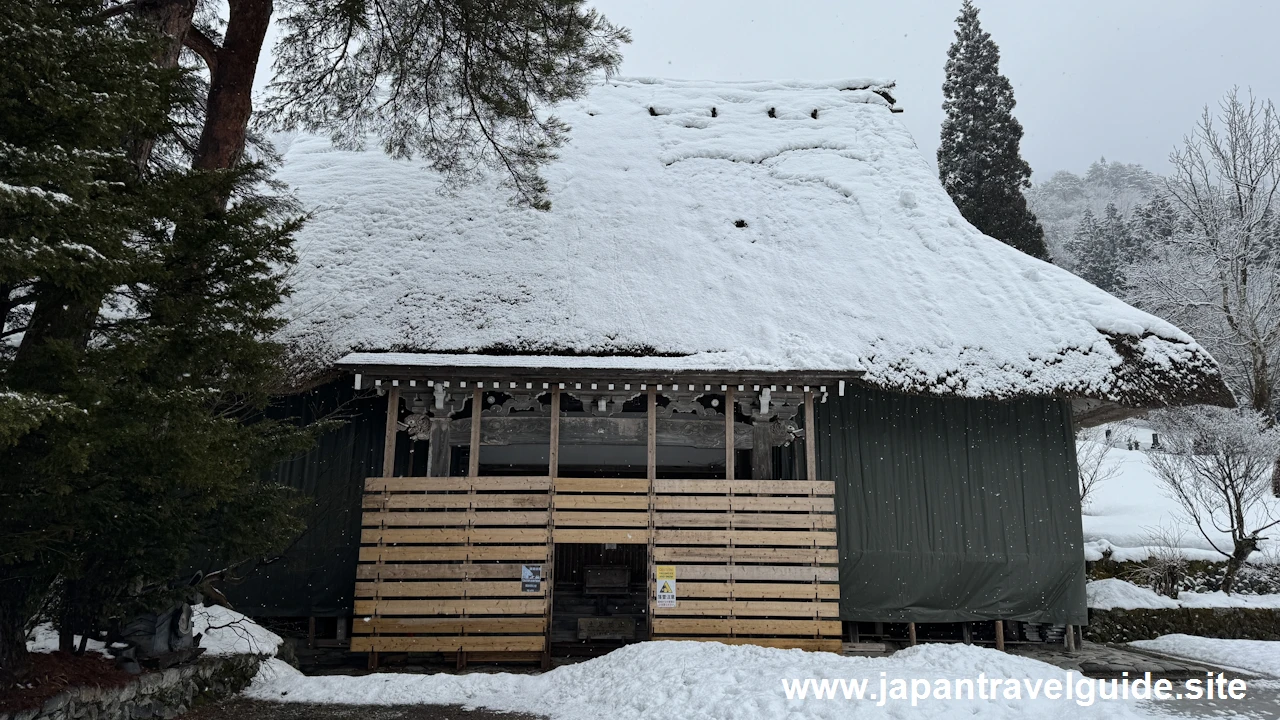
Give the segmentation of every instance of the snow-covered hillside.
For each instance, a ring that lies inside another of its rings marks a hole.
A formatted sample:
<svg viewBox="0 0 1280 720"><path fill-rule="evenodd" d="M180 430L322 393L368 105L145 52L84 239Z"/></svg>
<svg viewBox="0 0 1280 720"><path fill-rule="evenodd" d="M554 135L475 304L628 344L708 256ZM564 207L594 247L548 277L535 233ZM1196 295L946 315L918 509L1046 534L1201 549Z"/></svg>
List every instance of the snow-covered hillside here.
<svg viewBox="0 0 1280 720"><path fill-rule="evenodd" d="M1087 559L1094 560L1100 559L1104 550L1111 549L1113 559L1120 561L1142 559L1148 556L1147 546L1154 542L1153 534L1161 528L1174 528L1182 534L1181 546L1187 548L1189 559L1224 560L1180 510L1178 503L1169 495L1152 468L1144 451L1113 447L1104 462L1109 465L1114 463L1120 470L1115 476L1099 484L1084 508L1082 521ZM1227 533L1207 527L1218 546L1230 551L1231 542ZM1138 438L1145 447L1150 445L1150 432L1138 429ZM1266 502L1280 517L1280 500L1267 498ZM1264 552L1280 546L1274 538L1263 543Z"/></svg>

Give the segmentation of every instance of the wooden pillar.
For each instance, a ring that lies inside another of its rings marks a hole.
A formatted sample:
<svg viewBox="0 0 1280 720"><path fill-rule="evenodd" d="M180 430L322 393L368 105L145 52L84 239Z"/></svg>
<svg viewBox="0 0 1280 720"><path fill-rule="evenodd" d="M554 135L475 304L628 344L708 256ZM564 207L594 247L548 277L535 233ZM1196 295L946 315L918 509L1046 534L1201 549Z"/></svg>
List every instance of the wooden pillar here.
<svg viewBox="0 0 1280 720"><path fill-rule="evenodd" d="M647 403L646 456L648 487L648 522L646 595L647 593L646 637L652 640L653 614L656 608L654 577L656 565L654 558L655 511L656 499L655 491L656 473L656 406L656 387L650 383L647 388Z"/></svg>
<svg viewBox="0 0 1280 720"><path fill-rule="evenodd" d="M382 477L389 478L394 476L395 464L395 455L398 431L399 401L399 388L394 385L387 390L387 410L385 428L382 464ZM377 669L379 665L378 651L369 652L368 659L368 668L372 670ZM382 565L381 553L379 553L378 565ZM380 549L384 544L380 537L379 544Z"/></svg>
<svg viewBox="0 0 1280 720"><path fill-rule="evenodd" d="M754 419L752 427L753 434L752 459L752 479L773 479L772 448L772 442L769 422L764 419Z"/></svg>
<svg viewBox="0 0 1280 720"><path fill-rule="evenodd" d="M473 392L471 423L468 477L478 477L479 471L481 439L481 419L483 396L481 388L477 385Z"/></svg>
<svg viewBox="0 0 1280 720"><path fill-rule="evenodd" d="M473 390L472 399L471 426L469 448L468 477L473 479L479 476L483 393L478 382ZM460 649L456 656L456 664L458 669L463 669L467 667L467 652ZM471 565L469 551L472 543L470 537L472 525L469 520L467 528L467 534L465 544L468 550L468 556L463 565ZM474 483L468 483L468 493L472 498L469 503L469 507L474 507L474 498L475 492ZM460 616L464 622L468 615L464 607ZM465 629L461 635L467 635Z"/></svg>
<svg viewBox="0 0 1280 720"><path fill-rule="evenodd" d="M1065 645L1068 652L1074 652L1076 648L1074 626L1070 624L1066 625L1065 640Z"/></svg>
<svg viewBox="0 0 1280 720"><path fill-rule="evenodd" d="M814 395L811 390L805 392L804 398L805 438L805 453L806 479L812 481L818 479L816 465L816 439Z"/></svg>
<svg viewBox="0 0 1280 720"><path fill-rule="evenodd" d="M909 644L914 647L917 643L916 622L909 622L908 624Z"/></svg>
<svg viewBox="0 0 1280 720"><path fill-rule="evenodd" d="M399 398L399 387L392 386L387 392L387 413L384 440L382 477L393 477L396 445L398 430Z"/></svg>
<svg viewBox="0 0 1280 720"><path fill-rule="evenodd" d="M434 418L430 422L428 441L427 477L449 477L451 469L451 454L450 437L451 419L447 416Z"/></svg>
<svg viewBox="0 0 1280 720"><path fill-rule="evenodd" d="M549 670L551 666L550 650L552 639L554 592L554 572L555 550L554 535L555 513L555 484L559 468L561 391L558 382L552 385L551 396L548 475L550 479L548 510L548 552L543 581L545 590L546 612L545 648L542 659L542 670Z"/></svg>
<svg viewBox="0 0 1280 720"><path fill-rule="evenodd" d="M735 415L734 398L734 390L732 386L726 386L724 402L726 419L725 423L726 465L726 479L731 480L735 479L736 470L735 463L736 456L735 447L735 428L734 419Z"/></svg>
<svg viewBox="0 0 1280 720"><path fill-rule="evenodd" d="M1002 620L994 620L995 639L996 649L1003 652L1005 649L1004 624Z"/></svg>

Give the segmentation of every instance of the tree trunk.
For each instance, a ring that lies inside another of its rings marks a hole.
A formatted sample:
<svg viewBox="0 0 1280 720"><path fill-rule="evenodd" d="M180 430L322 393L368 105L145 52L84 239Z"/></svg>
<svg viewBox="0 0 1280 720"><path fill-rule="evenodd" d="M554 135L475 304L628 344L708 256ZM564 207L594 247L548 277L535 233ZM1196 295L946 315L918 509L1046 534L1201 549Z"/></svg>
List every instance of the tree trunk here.
<svg viewBox="0 0 1280 720"><path fill-rule="evenodd" d="M154 57L157 66L164 68L177 68L185 37L192 26L197 0L142 0L135 10L136 16L155 30L162 39L158 45ZM155 136L131 138L128 144L129 158L141 174L146 171L155 143Z"/></svg>
<svg viewBox="0 0 1280 720"><path fill-rule="evenodd" d="M27 611L31 589L31 583L23 577L15 577L10 571L0 575L0 690L10 687L25 675L30 667L30 660L26 645L26 631Z"/></svg>
<svg viewBox="0 0 1280 720"><path fill-rule="evenodd" d="M258 61L274 9L272 0L231 0L227 32L222 46L217 52L217 62L213 68L204 124L192 167L198 170L217 170L233 168L240 160L245 148L248 124L252 111L251 95ZM225 208L227 200L222 198L220 209Z"/></svg>
<svg viewBox="0 0 1280 720"><path fill-rule="evenodd" d="M77 371L101 304L101 296L91 292L77 292L45 283L38 283L35 292L37 301L27 329L6 375L6 383L11 389L47 392L51 394L60 393Z"/></svg>
<svg viewBox="0 0 1280 720"><path fill-rule="evenodd" d="M1238 574L1250 555L1257 549L1258 538L1250 536L1235 542L1233 552L1227 561L1223 579L1220 586L1220 590L1227 595L1231 593Z"/></svg>

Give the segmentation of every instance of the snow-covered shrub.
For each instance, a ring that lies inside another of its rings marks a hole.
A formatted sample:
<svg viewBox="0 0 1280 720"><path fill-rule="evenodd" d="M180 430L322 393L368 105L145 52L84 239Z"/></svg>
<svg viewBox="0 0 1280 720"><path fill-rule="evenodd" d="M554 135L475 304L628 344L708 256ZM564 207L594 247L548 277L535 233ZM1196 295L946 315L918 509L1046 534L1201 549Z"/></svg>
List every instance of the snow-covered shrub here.
<svg viewBox="0 0 1280 720"><path fill-rule="evenodd" d="M1188 560L1183 549L1185 533L1175 525L1163 525L1156 528L1148 528L1149 536L1148 546L1151 553L1147 560L1128 573L1129 578L1136 584L1150 587L1154 592L1176 600L1187 576Z"/></svg>

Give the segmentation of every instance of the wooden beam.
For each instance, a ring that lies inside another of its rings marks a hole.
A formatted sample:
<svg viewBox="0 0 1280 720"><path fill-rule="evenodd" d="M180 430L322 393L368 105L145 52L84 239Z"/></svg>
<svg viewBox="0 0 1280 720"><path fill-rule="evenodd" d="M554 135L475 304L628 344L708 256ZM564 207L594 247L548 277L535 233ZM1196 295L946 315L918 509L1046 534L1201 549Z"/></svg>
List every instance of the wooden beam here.
<svg viewBox="0 0 1280 720"><path fill-rule="evenodd" d="M811 390L805 392L804 405L805 433L805 449L806 479L811 480L817 479L816 458L816 434L814 400L814 394Z"/></svg>
<svg viewBox="0 0 1280 720"><path fill-rule="evenodd" d="M917 643L916 622L908 622L909 645L914 647Z"/></svg>
<svg viewBox="0 0 1280 720"><path fill-rule="evenodd" d="M996 650L1004 651L1005 649L1004 624L1002 620L995 620L994 622Z"/></svg>
<svg viewBox="0 0 1280 720"><path fill-rule="evenodd" d="M387 411L384 440L382 477L393 477L397 435L398 431L399 396L399 387L392 386L387 392Z"/></svg>
<svg viewBox="0 0 1280 720"><path fill-rule="evenodd" d="M646 441L647 471L649 490L647 499L648 515L647 559L646 564L646 640L653 640L653 621L656 605L654 578L656 570L654 547L654 520L656 500L655 490L656 482L656 439L657 435L656 396L656 387L650 383L647 389L646 415L647 423Z"/></svg>
<svg viewBox="0 0 1280 720"><path fill-rule="evenodd" d="M647 432L646 420L642 417L613 417L578 416L561 418L561 445L627 445L644 443ZM676 417L664 418L656 433L659 444L710 449L724 448L726 435L722 420L716 418L696 419ZM482 445L512 445L546 443L549 423L549 417L507 416L487 416L482 423L481 441ZM472 423L468 417L453 421L450 442L458 446L468 446ZM750 449L754 438L744 422L734 438L737 449Z"/></svg>
<svg viewBox="0 0 1280 720"><path fill-rule="evenodd" d="M548 552L543 574L544 592L546 599L544 646L541 664L543 670L550 669L551 659L550 655L553 623L555 544L554 540L556 479L559 469L561 390L558 385L552 385L551 394L548 468L548 475L552 479L548 499Z"/></svg>
<svg viewBox="0 0 1280 720"><path fill-rule="evenodd" d="M468 477L478 477L479 473L480 452L481 442L480 434L481 426L481 417L483 397L482 390L477 386L473 391L470 436Z"/></svg>
<svg viewBox="0 0 1280 720"><path fill-rule="evenodd" d="M450 430L452 422L446 414L443 418L432 418L430 426L428 440L428 453L427 476L437 478L450 476L451 455Z"/></svg>
<svg viewBox="0 0 1280 720"><path fill-rule="evenodd" d="M553 478L558 477L561 424L560 412L561 402L561 391L558 386L553 386L551 391L550 422L549 467L549 476Z"/></svg>
<svg viewBox="0 0 1280 720"><path fill-rule="evenodd" d="M772 450L771 430L767 421L763 420L757 420L753 423L752 430L753 441L752 446L752 479L759 480L766 480L773 479Z"/></svg>
<svg viewBox="0 0 1280 720"><path fill-rule="evenodd" d="M657 433L656 400L656 387L649 384L647 399L647 431L646 435L647 449L647 476L650 481L656 480L656 437Z"/></svg>
<svg viewBox="0 0 1280 720"><path fill-rule="evenodd" d="M734 396L734 390L732 386L726 388L724 401L725 411L725 421L726 479L733 480L735 476L735 457L736 445L734 415L735 417Z"/></svg>

